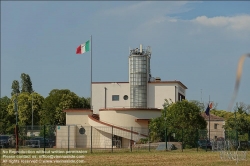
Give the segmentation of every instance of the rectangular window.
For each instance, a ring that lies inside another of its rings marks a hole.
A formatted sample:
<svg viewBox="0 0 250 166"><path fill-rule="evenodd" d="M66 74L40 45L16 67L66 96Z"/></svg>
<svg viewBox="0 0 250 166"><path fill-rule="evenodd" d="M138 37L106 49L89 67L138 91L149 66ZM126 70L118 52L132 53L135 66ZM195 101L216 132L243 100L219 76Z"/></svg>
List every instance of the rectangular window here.
<svg viewBox="0 0 250 166"><path fill-rule="evenodd" d="M185 100L185 96L179 93L178 94L178 101L180 101Z"/></svg>
<svg viewBox="0 0 250 166"><path fill-rule="evenodd" d="M217 129L217 125L219 124L214 124L214 129Z"/></svg>
<svg viewBox="0 0 250 166"><path fill-rule="evenodd" d="M112 101L119 101L119 95L112 95Z"/></svg>

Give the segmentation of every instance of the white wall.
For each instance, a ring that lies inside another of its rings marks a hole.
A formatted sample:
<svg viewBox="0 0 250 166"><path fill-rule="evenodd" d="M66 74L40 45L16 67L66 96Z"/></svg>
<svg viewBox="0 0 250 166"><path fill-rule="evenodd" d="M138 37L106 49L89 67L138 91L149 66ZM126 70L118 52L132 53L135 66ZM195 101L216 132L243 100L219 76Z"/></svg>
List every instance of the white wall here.
<svg viewBox="0 0 250 166"><path fill-rule="evenodd" d="M75 127L75 132L72 138L72 134L70 134L70 139L72 146L75 144L74 146L77 147L85 148L90 145L90 139L88 139L88 137L90 138L90 129L91 127L89 123L88 122L88 115L91 114L92 116L92 111L88 110L77 110L71 109L73 110L68 110L66 114L66 124L71 126L71 128L73 124ZM64 140L68 140L67 126L61 126L61 128L59 132L57 133L58 141L57 146L61 146L62 143L63 146L63 147L67 146L67 144L68 142ZM85 130L85 134L81 134L80 135L79 130L82 126ZM60 141L62 142L61 144ZM73 141L74 138L74 142Z"/></svg>
<svg viewBox="0 0 250 166"><path fill-rule="evenodd" d="M100 147L103 148L111 148L112 146L112 135L110 133L104 132L99 130L100 134Z"/></svg>
<svg viewBox="0 0 250 166"><path fill-rule="evenodd" d="M210 140L214 140L216 135L217 138L221 137L225 138L225 136L224 131L225 131L223 127L225 125L225 121L212 121L211 119L210 124ZM209 121L207 121L207 129L209 132ZM217 124L217 129L213 128L216 127L213 125Z"/></svg>
<svg viewBox="0 0 250 166"><path fill-rule="evenodd" d="M40 129L39 131L35 130L31 131L33 130L28 130L27 135L28 136L32 136L33 133L33 136L39 136L40 134Z"/></svg>
<svg viewBox="0 0 250 166"><path fill-rule="evenodd" d="M130 107L130 96L129 83L122 83L118 82L120 83L93 83L92 86L92 98L93 98L92 102L93 108L93 113L99 113L99 109L105 107L105 87L107 88L106 95L106 107L109 108L113 108L120 107L118 108L126 107ZM112 95L119 95L119 101L112 101ZM122 96L126 95L128 96L128 100L124 100Z"/></svg>
<svg viewBox="0 0 250 166"><path fill-rule="evenodd" d="M69 144L69 148L76 148L76 126L74 125L70 126L57 126L56 131L56 148L68 148L68 144Z"/></svg>
<svg viewBox="0 0 250 166"><path fill-rule="evenodd" d="M175 84L171 84L155 83L149 83L148 86L148 107L151 108L158 108L162 109L164 107L162 106L164 103L166 98L167 100L171 99L174 103L175 101Z"/></svg>
<svg viewBox="0 0 250 166"><path fill-rule="evenodd" d="M77 125L76 128L76 147L79 148L85 148L89 146L90 144L91 130L91 126L85 126ZM79 130L81 130L79 129L83 128L85 129L85 133L84 134L80 134Z"/></svg>
<svg viewBox="0 0 250 166"><path fill-rule="evenodd" d="M117 83L93 83L92 86L92 97L93 113L99 113L99 109L104 108L105 106L105 87L107 88L106 95L106 108L130 108L130 88L129 83L123 82L119 82ZM177 82L152 82L148 83L147 103L147 107L150 108L163 108L162 106L164 103L165 99L170 99L174 102L178 101L178 93L182 94L182 95L186 96L186 90ZM119 95L119 101L112 101L112 95ZM128 100L124 100L123 97L124 95L128 95Z"/></svg>
<svg viewBox="0 0 250 166"><path fill-rule="evenodd" d="M122 138L122 147L126 147L130 148L130 139Z"/></svg>
<svg viewBox="0 0 250 166"><path fill-rule="evenodd" d="M117 110L119 111L113 110L104 110L100 111L100 121L102 121L113 125L125 127L148 127L148 124L146 123L136 122L135 119L150 119L158 117L161 115L161 111L159 110L148 110L144 109L146 110Z"/></svg>
<svg viewBox="0 0 250 166"><path fill-rule="evenodd" d="M186 90L182 87L178 85L176 91L177 89L177 95L179 93L185 96L186 96Z"/></svg>
<svg viewBox="0 0 250 166"><path fill-rule="evenodd" d="M73 112L73 111L71 112L67 112L66 115L66 124L69 125L75 125L90 126L88 122L88 115L93 113L90 111L77 111Z"/></svg>
<svg viewBox="0 0 250 166"><path fill-rule="evenodd" d="M131 139L131 135L132 135L132 139L137 140L138 140L141 138L145 138L145 135L148 135L148 127L147 123L142 122L138 122L144 125L142 127L146 126L144 127L146 128L140 128L136 127L130 128L133 127L128 125L132 125L130 124L128 124L124 126L118 125L114 127L112 132L112 127L109 125L98 122L93 120L89 118L89 122L93 128L94 128L99 132L103 131L102 132L116 135L127 139ZM112 119L114 119L118 118L112 115L110 116L114 118ZM120 121L125 121L123 117L122 120L120 118ZM131 130L133 131L131 134ZM100 145L103 146L104 144ZM108 117L110 115L109 113ZM127 118L128 117L124 118L127 119ZM128 126L129 126L130 127L125 127ZM103 112L102 110L101 112ZM101 137L100 138L101 140Z"/></svg>

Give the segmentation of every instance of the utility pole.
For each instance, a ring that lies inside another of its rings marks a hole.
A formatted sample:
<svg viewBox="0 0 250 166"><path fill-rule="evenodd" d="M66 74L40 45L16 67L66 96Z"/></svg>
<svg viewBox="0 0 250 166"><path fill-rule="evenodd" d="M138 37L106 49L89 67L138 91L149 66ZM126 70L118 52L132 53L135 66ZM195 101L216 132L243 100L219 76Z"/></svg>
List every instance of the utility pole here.
<svg viewBox="0 0 250 166"><path fill-rule="evenodd" d="M201 90L201 104L202 102L202 88Z"/></svg>
<svg viewBox="0 0 250 166"><path fill-rule="evenodd" d="M32 127L31 136L33 136L33 92L31 93L32 97Z"/></svg>
<svg viewBox="0 0 250 166"><path fill-rule="evenodd" d="M14 103L15 102L14 104L14 108L16 117L16 124L15 128L16 142L16 154L19 154L18 149L18 132L19 134L18 129L18 99L17 98L18 94L16 93L15 99Z"/></svg>
<svg viewBox="0 0 250 166"><path fill-rule="evenodd" d="M165 111L164 114L166 115L164 117L165 123L164 127L165 125L165 148L167 151L167 123L166 125L167 119L167 111L166 113L167 109L167 108L164 107Z"/></svg>
<svg viewBox="0 0 250 166"><path fill-rule="evenodd" d="M209 112L209 142L210 140L210 110ZM209 108L210 106L210 94L209 96Z"/></svg>
<svg viewBox="0 0 250 166"><path fill-rule="evenodd" d="M204 111L204 104L202 100L202 88L201 91L201 95L200 106L202 107L202 111Z"/></svg>
<svg viewBox="0 0 250 166"><path fill-rule="evenodd" d="M16 117L16 125L18 125L18 119L17 121L18 117L18 114L17 101L18 103L17 98L17 92L16 94L14 104L14 109Z"/></svg>
<svg viewBox="0 0 250 166"><path fill-rule="evenodd" d="M237 125L236 112L236 108L235 110L235 129L236 141L238 144L238 138Z"/></svg>

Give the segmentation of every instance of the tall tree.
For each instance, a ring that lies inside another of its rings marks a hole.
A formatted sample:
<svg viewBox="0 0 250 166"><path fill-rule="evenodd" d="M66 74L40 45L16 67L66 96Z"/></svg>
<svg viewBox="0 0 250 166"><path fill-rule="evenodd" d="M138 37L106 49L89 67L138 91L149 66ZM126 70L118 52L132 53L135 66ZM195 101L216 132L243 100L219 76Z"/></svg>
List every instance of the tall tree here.
<svg viewBox="0 0 250 166"><path fill-rule="evenodd" d="M1 98L0 99L0 134L10 134L7 131L8 126L9 122L12 119L8 116L8 112L7 110L9 103L10 105L11 100L6 96Z"/></svg>
<svg viewBox="0 0 250 166"><path fill-rule="evenodd" d="M154 134L158 132L160 132L162 137L165 127L167 127L168 138L169 137L174 133L175 138L173 138L177 141L181 142L183 136L183 139L184 145L193 146L197 145L196 144L196 138L194 133L197 133L197 129L206 129L207 124L205 120L201 115L201 112L199 106L198 106L193 102L188 102L187 100L183 100L175 103L169 103L167 100L164 106L164 110L163 108L161 117L154 119L150 124L151 133ZM154 132L155 129L159 129L155 131ZM163 139L161 138L161 140L165 140Z"/></svg>
<svg viewBox="0 0 250 166"><path fill-rule="evenodd" d="M14 118L16 121L15 116L15 112L14 108L15 104L15 100L17 99L18 115L18 124L21 126L31 125L32 123L32 97L33 99L33 119L34 125L39 124L39 118L40 120L39 113L42 109L42 106L44 99L42 96L37 93L35 93L31 94L27 92L22 92L24 93L20 93L17 97L16 95L12 96L11 101L11 102L8 106L8 114ZM15 123L11 125L15 125ZM33 98L32 96L33 94Z"/></svg>
<svg viewBox="0 0 250 166"><path fill-rule="evenodd" d="M24 73L22 73L21 76L21 81L22 87L21 92L25 92L32 93L33 92L32 83L29 75Z"/></svg>
<svg viewBox="0 0 250 166"><path fill-rule="evenodd" d="M235 129L242 133L247 133L250 129L250 115L248 113L248 108L245 103L240 102L242 103L236 103L236 105L234 109L234 113L231 113L231 115L226 121L225 129L230 129L235 130Z"/></svg>
<svg viewBox="0 0 250 166"><path fill-rule="evenodd" d="M247 140L248 138L248 133L250 130L250 116L249 112L250 110L250 106L242 102L239 102L238 104L237 102L234 108L234 112L232 112L221 110L212 110L211 113L217 116L222 117L225 119L225 125L224 127L229 135L225 137L231 137L231 139L236 139L236 129L238 133L238 139L241 140Z"/></svg>
<svg viewBox="0 0 250 166"><path fill-rule="evenodd" d="M20 93L19 87L20 88L18 80L14 80L12 83L12 88L11 86L12 90L11 95L12 96L15 94Z"/></svg>
<svg viewBox="0 0 250 166"><path fill-rule="evenodd" d="M250 106L245 104L246 103L240 102L236 102L236 105L234 109L235 112L239 112L240 114L244 113L245 114L249 113L250 109Z"/></svg>
<svg viewBox="0 0 250 166"><path fill-rule="evenodd" d="M224 118L226 122L231 116L233 116L235 115L231 112L230 112L223 110L211 110L211 112L210 113L220 117Z"/></svg>
<svg viewBox="0 0 250 166"><path fill-rule="evenodd" d="M86 98L82 97L79 99L81 100L82 108L90 109L90 98Z"/></svg>
<svg viewBox="0 0 250 166"><path fill-rule="evenodd" d="M199 107L195 104L186 100L182 100L182 101L177 102L167 107L165 107L166 112L167 124L169 132L170 133L175 133L175 138L178 142L182 141L182 137L183 135L183 139L184 145L188 145L194 147L196 144L196 138L194 133L197 133L197 129L206 129L207 123L203 117L201 116L201 112ZM193 135L193 137L189 136Z"/></svg>
<svg viewBox="0 0 250 166"><path fill-rule="evenodd" d="M190 102L194 103L196 105L200 108L201 111L204 111L205 109L204 103L199 102L201 101L195 100L190 100Z"/></svg>
<svg viewBox="0 0 250 166"><path fill-rule="evenodd" d="M71 108L84 108L83 100L74 93L67 89L63 89L61 90L57 89L53 89L49 94L49 96L45 98L43 106L43 110L41 113L41 118L42 116L41 123L42 124L61 125L65 125L66 123L66 115L64 111L63 113L63 110Z"/></svg>

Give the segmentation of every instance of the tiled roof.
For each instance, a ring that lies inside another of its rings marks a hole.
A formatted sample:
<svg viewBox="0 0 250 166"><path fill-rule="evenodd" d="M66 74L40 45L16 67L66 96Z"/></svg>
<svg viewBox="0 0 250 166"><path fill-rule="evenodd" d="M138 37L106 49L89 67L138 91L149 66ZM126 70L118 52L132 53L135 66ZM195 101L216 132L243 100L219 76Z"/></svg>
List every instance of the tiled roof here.
<svg viewBox="0 0 250 166"><path fill-rule="evenodd" d="M92 112L92 110L91 109L81 108L71 108L69 109L63 110L63 112Z"/></svg>
<svg viewBox="0 0 250 166"><path fill-rule="evenodd" d="M111 110L120 111L161 111L161 109L155 108L102 108L98 110L101 111L107 111Z"/></svg>
<svg viewBox="0 0 250 166"><path fill-rule="evenodd" d="M188 89L182 82L178 81L174 80L176 81L150 81L149 83L157 84L161 83L159 84L164 84L175 83L179 84L185 88L186 89Z"/></svg>
<svg viewBox="0 0 250 166"><path fill-rule="evenodd" d="M166 84L175 83L179 84L185 88L185 89L189 89L180 81L176 81L178 80L172 81L159 81L155 80L157 81L150 81L147 83L152 84ZM105 84L118 83L116 84L125 83L130 83L128 82L92 82L92 84Z"/></svg>
<svg viewBox="0 0 250 166"><path fill-rule="evenodd" d="M217 115L210 114L210 121L224 121L224 118L216 116ZM200 114L202 115L201 116L207 121L209 120L209 116L207 116L204 112Z"/></svg>

